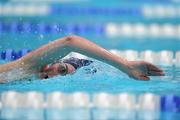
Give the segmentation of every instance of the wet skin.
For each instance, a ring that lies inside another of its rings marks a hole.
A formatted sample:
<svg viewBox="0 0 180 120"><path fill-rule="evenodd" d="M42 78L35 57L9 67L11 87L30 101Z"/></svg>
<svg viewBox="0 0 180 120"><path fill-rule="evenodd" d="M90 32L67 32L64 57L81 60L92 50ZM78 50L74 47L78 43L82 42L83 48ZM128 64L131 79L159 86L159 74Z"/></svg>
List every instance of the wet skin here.
<svg viewBox="0 0 180 120"><path fill-rule="evenodd" d="M42 71L41 73L40 71L40 77L41 79L45 78L49 78L59 75L63 76L67 74L69 74L75 72L76 69L70 64L66 63L61 64L63 63L56 63L50 66L46 65L46 67L45 65ZM59 70L60 69L62 70Z"/></svg>
<svg viewBox="0 0 180 120"><path fill-rule="evenodd" d="M140 75L140 79L145 80L149 80L151 79L147 76L164 76L164 72L160 69L154 65L150 63L142 61L130 61L127 63L129 67L129 71L127 71L127 73L130 72L128 75L130 76L128 77L135 78L132 76L136 75ZM59 75L64 76L64 75L72 73L76 71L76 70L71 64L65 63L56 63L49 66L47 65L45 66L40 74L40 78L42 79L46 78L45 79L53 77Z"/></svg>

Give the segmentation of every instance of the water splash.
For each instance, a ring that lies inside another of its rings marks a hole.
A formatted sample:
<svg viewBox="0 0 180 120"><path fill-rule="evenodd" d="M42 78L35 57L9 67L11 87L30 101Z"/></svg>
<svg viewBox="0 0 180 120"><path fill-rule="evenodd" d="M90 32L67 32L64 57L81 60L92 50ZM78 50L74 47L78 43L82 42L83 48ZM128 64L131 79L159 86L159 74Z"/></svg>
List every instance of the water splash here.
<svg viewBox="0 0 180 120"><path fill-rule="evenodd" d="M131 79L128 76L117 69L101 62L95 61L94 63L89 66L83 67L77 70L74 74L70 75L62 76L58 76L48 79L42 80L35 78L29 79L31 80L26 79L22 79L17 81L10 82L6 84L0 84L0 91L3 91L11 89L11 90L26 91L32 90L44 92L56 91L59 90L63 92L68 92L81 91L90 93L99 92L106 92L113 93L126 92L137 93L150 92L158 94L165 94L170 93L179 94L180 92L179 87L180 89L180 81L178 80L170 79L171 77L164 78L158 77L150 77L153 78L149 81L139 81ZM24 71L19 69L15 69L11 71L8 71L12 74L25 75L25 76L30 73L23 73ZM9 73L9 78L10 76L11 80L20 78L18 77L20 76L11 76ZM98 71L94 72L91 72L95 69ZM169 74L167 75L171 75L173 74ZM165 69L167 68L162 68ZM178 76L180 75L175 75Z"/></svg>
<svg viewBox="0 0 180 120"><path fill-rule="evenodd" d="M32 74L28 72L26 72L28 71L22 68L13 68L9 70L10 71L0 73L0 80L1 78L3 83L11 82L17 80L21 80L32 76Z"/></svg>

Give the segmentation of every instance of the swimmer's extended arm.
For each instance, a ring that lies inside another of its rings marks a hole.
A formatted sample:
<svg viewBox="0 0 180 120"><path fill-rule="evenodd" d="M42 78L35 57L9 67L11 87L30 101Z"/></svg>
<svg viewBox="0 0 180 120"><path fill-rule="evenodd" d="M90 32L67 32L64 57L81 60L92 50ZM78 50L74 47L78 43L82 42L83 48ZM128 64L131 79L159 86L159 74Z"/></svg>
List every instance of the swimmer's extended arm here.
<svg viewBox="0 0 180 120"><path fill-rule="evenodd" d="M40 69L45 65L51 63L64 57L71 52L77 52L82 54L96 59L104 62L118 68L119 69L123 71L125 71L128 65L128 61L113 54L101 47L91 42L90 41L78 36L69 36L50 42L50 43L39 48L31 52L20 59L19 60L25 65L30 65L31 69Z"/></svg>
<svg viewBox="0 0 180 120"><path fill-rule="evenodd" d="M58 59L60 59L64 57L71 52L77 52L96 59L102 61L115 67L127 74L131 77L136 79L147 80L150 78L147 76L154 76L163 75L163 71L151 64L143 61L133 61L131 62L124 59L111 53L103 48L81 37L75 36L69 36L54 41L49 43L49 44L43 46L38 49L33 51L20 59L19 61L25 65L29 65L29 68L30 66L32 70L39 70L45 65L53 62Z"/></svg>
<svg viewBox="0 0 180 120"><path fill-rule="evenodd" d="M135 62L137 61L131 62L126 60L113 54L101 47L81 37L75 36L69 36L50 42L50 43L39 48L29 53L18 60L17 59L16 64L33 72L38 72L45 65L53 62L64 57L71 52L77 52L96 59L102 61L115 67L127 74L131 77L136 79L147 80L149 79L148 75L163 75L163 73L160 69L149 63L145 62Z"/></svg>

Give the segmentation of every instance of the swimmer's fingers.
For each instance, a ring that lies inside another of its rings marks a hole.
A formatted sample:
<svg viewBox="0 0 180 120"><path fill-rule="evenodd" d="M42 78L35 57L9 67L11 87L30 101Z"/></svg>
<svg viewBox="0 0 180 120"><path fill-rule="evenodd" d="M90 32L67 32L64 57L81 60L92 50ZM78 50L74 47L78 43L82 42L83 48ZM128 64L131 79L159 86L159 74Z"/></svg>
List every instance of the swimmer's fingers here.
<svg viewBox="0 0 180 120"><path fill-rule="evenodd" d="M138 78L141 80L145 80L146 81L151 79L149 77L145 75L142 75Z"/></svg>
<svg viewBox="0 0 180 120"><path fill-rule="evenodd" d="M163 71L164 70L162 70L154 65L149 63L148 66L148 76L164 76L165 75Z"/></svg>
<svg viewBox="0 0 180 120"><path fill-rule="evenodd" d="M148 75L151 76L164 76L165 74L163 72L153 71L148 71Z"/></svg>
<svg viewBox="0 0 180 120"><path fill-rule="evenodd" d="M135 71L133 75L129 77L136 79L136 80L140 80L147 81L151 79L147 76L149 75L146 75L146 74Z"/></svg>
<svg viewBox="0 0 180 120"><path fill-rule="evenodd" d="M146 75L138 75L140 76L131 77L137 80L147 81L151 79Z"/></svg>
<svg viewBox="0 0 180 120"><path fill-rule="evenodd" d="M159 72L163 72L163 70L162 70L156 66L150 63L148 63L147 68L148 66L148 71L154 71Z"/></svg>

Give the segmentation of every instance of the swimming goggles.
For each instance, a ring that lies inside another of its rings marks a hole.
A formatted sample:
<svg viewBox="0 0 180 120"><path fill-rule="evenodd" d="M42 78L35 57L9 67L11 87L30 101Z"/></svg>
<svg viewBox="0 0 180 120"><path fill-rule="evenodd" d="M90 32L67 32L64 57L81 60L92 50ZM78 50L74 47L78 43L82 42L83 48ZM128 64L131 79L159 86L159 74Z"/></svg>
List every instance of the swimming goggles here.
<svg viewBox="0 0 180 120"><path fill-rule="evenodd" d="M60 74L64 76L65 75L68 73L68 68L67 64L66 64L62 62L59 63L58 71Z"/></svg>
<svg viewBox="0 0 180 120"><path fill-rule="evenodd" d="M68 68L67 64L63 63L64 62L59 62L58 71L59 74L63 76L67 74L68 72ZM47 75L44 77L46 79L50 77ZM49 64L48 66L50 67L50 66L54 64Z"/></svg>

